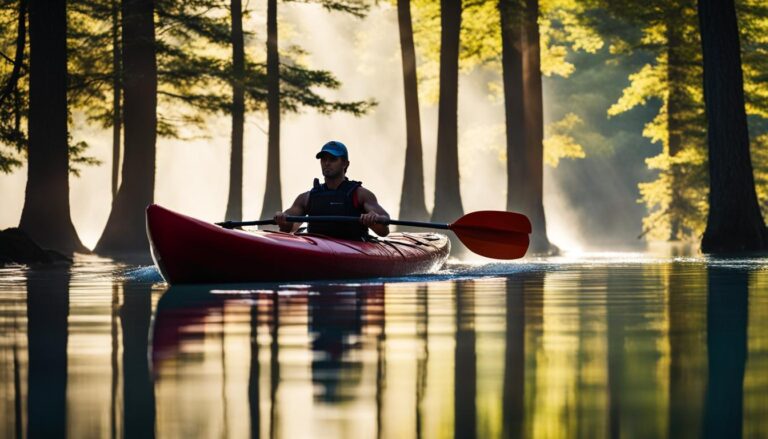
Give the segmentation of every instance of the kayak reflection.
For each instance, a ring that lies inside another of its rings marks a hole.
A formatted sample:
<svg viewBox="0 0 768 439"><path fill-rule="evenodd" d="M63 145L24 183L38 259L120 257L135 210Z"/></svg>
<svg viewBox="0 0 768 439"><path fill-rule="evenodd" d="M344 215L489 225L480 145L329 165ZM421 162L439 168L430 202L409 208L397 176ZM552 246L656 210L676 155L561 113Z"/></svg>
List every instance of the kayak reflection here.
<svg viewBox="0 0 768 439"><path fill-rule="evenodd" d="M295 392L302 390L303 374L310 373L312 400L321 405L337 405L361 400L376 404L376 429L381 429L381 399L385 377L383 356L384 330L384 285L325 284L309 286L262 285L260 290L234 290L230 284L221 290L211 286L175 286L168 289L158 301L152 329L151 359L158 397L158 408L168 412L158 415L170 420L199 422L201 429L219 422L194 417L188 410L222 413L221 426L238 424L229 415L239 409L230 406L231 392L227 390L240 380L247 381L250 422L246 427L252 437L266 436L273 437L291 436L290 425L281 421L281 396L288 391L290 401L296 401ZM221 399L215 398L210 383L218 381L209 377L204 394L211 410L206 410L200 400L203 394L194 393L195 401L186 401L179 389L192 382L192 374L220 373ZM376 362L368 366L362 347L364 343L370 346L375 343ZM244 344L238 340L248 333L249 359L243 356ZM247 377L236 376L246 362L250 363ZM179 404L168 411L166 398L175 398ZM296 358L309 354L306 363ZM217 366L212 359L217 356L220 360ZM366 387L373 380L376 388ZM167 433L183 433L185 429Z"/></svg>

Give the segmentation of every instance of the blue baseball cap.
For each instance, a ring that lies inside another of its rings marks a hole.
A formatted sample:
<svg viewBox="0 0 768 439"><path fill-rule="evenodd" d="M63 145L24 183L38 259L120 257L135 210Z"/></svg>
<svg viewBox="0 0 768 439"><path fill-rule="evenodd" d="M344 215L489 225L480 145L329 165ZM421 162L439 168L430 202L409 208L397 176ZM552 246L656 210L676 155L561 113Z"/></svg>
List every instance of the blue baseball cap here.
<svg viewBox="0 0 768 439"><path fill-rule="evenodd" d="M316 154L316 158L320 158L322 153L327 153L337 157L341 157L348 160L348 152L346 146L342 143L338 141L330 141L323 145L321 151Z"/></svg>

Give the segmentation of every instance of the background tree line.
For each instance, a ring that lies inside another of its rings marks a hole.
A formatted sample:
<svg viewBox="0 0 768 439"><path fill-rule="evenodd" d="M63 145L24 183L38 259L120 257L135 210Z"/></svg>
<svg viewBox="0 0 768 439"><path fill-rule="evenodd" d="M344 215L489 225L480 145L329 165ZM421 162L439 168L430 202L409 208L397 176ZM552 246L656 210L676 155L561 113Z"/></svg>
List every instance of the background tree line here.
<svg viewBox="0 0 768 439"><path fill-rule="evenodd" d="M765 248L765 229L759 208L767 208L765 143L768 95L765 91L768 8L753 0L717 5L734 16L733 28L715 32L739 31L727 50L742 56L710 68L729 66L743 72L744 86L727 92L721 84L705 94L707 40L702 41L707 11L707 2L638 2L538 0L395 0L400 39L406 122L406 154L400 211L401 217L450 221L462 214L457 112L459 75L480 70L488 72L489 95L497 100L505 116L506 208L527 213L534 223L533 251L550 252L543 206L543 165L557 166L561 158L583 158L591 152L585 135L590 130L578 108L545 126L542 75L568 77L575 69L568 56L578 52L610 61L640 54L651 60L629 76L629 85L607 113L613 118L640 106L658 107L658 115L648 122L642 134L663 145L661 154L646 161L657 177L639 186L640 195L648 210L643 232L656 239L698 238L715 212L712 187L728 188L732 174L718 180L711 168L713 126L726 122L708 112L705 101L719 93L735 97L735 113L742 109L749 119L746 160L737 174L746 180L728 214L744 220L725 220L720 229L725 248ZM303 50L296 47L278 51L277 0L268 0L265 28L244 30L242 2L114 0L51 3L42 8L33 0L4 0L0 12L0 80L0 171L9 172L27 160L28 184L20 226L42 245L67 251L84 251L70 220L67 174L97 162L87 155L87 145L69 135L73 113L84 113L90 122L112 129L112 212L95 251L105 253L146 250L142 209L153 200L156 136L178 137L194 126L204 134L206 117L217 114L232 115L229 198L225 217L237 220L242 216L242 174L243 122L246 112L266 112L268 119L267 177L262 217L282 208L279 159L281 114L312 107L323 113L341 111L363 116L376 102L369 100L346 102L327 100L314 89L341 87L331 72L310 69L299 62ZM430 215L425 204L420 100L438 104L437 153L434 208ZM353 0L317 0L324 8L360 17L379 4ZM254 48L253 33L267 34L266 50ZM730 152L737 145L727 135L720 147ZM172 111L157 114L158 103L166 102ZM721 164L734 170L729 152ZM738 121L723 129L735 134ZM732 231L733 223L753 234ZM744 104L738 104L738 95L744 93ZM750 201L749 187L757 199Z"/></svg>

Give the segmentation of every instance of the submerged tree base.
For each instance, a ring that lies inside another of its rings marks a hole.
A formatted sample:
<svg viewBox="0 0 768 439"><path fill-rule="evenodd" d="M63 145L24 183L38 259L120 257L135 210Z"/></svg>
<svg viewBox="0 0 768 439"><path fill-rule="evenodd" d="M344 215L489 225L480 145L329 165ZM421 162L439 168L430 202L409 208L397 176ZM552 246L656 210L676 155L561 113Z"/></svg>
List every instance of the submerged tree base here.
<svg viewBox="0 0 768 439"><path fill-rule="evenodd" d="M36 264L71 263L72 259L59 252L42 248L36 243L22 230L18 228L8 228L0 232L0 266L8 264Z"/></svg>
<svg viewBox="0 0 768 439"><path fill-rule="evenodd" d="M701 248L702 253L713 254L751 253L768 251L768 229L757 225L758 230L733 227L729 230L720 230L716 233L712 232L708 229L704 234L702 239Z"/></svg>

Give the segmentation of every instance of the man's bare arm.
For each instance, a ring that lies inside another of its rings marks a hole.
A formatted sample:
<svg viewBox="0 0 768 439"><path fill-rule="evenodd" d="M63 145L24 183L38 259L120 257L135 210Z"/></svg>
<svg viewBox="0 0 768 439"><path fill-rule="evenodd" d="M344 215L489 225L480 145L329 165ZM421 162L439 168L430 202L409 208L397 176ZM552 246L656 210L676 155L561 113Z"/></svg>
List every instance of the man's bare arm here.
<svg viewBox="0 0 768 439"><path fill-rule="evenodd" d="M283 212L277 212L274 217L274 219L281 231L291 233L295 232L300 227L300 223L288 222L285 219L286 216L301 216L305 215L309 196L309 192L306 192L299 195L295 200L292 206L287 209Z"/></svg>
<svg viewBox="0 0 768 439"><path fill-rule="evenodd" d="M382 206L380 206L375 195L367 189L360 187L357 193L359 202L362 204L364 212L360 219L361 223L369 227L379 236L386 236L390 233L388 225L382 224L379 222L390 219L389 215Z"/></svg>

